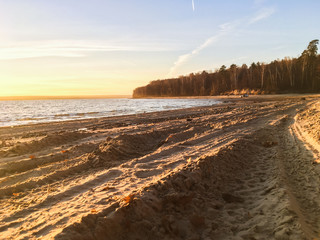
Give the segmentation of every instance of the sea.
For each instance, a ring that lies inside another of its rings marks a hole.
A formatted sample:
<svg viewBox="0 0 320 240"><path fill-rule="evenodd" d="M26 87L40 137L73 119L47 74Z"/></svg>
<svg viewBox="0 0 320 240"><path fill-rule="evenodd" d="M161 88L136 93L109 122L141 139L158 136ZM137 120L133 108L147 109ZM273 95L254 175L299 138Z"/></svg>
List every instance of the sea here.
<svg viewBox="0 0 320 240"><path fill-rule="evenodd" d="M109 99L61 99L39 100L10 100L0 101L0 127L11 126L49 122L60 121L83 119L116 116L143 113L188 108L200 106L211 106L219 103L219 101L212 99L195 99L191 98L167 99L143 99L121 98L116 98L112 99L108 98Z"/></svg>

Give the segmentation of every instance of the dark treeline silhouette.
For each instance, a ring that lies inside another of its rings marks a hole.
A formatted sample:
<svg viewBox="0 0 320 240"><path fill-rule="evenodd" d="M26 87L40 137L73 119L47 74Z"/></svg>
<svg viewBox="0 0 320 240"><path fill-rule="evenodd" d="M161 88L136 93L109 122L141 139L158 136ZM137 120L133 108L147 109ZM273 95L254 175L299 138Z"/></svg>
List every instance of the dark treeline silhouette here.
<svg viewBox="0 0 320 240"><path fill-rule="evenodd" d="M320 92L320 55L317 54L319 40L312 40L299 58L285 58L281 60L275 60L268 64L260 63L253 63L248 67L245 63L241 67L233 64L228 68L224 65L213 73L203 72L170 79L152 81L148 85L134 89L133 97L160 97L183 96L202 96L226 94L237 94L244 93L257 94L280 93L289 93Z"/></svg>

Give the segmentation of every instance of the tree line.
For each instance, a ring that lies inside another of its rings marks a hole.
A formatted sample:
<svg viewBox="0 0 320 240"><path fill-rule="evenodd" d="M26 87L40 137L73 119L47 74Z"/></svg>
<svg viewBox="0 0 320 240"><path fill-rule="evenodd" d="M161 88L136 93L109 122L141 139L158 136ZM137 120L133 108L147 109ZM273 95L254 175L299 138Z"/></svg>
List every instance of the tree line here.
<svg viewBox="0 0 320 240"><path fill-rule="evenodd" d="M231 94L240 94L244 93L255 94L284 93L295 93L316 92L320 92L320 55L317 54L319 40L315 39L309 43L308 47L302 53L298 58L291 58L287 57L281 60L275 60L268 64L262 63L252 63L249 67L245 64L238 66L233 64L228 68L224 65L214 72L210 73L203 71L200 73L192 73L187 76L181 76L177 78L173 78L169 79L152 81L146 86L136 88L133 92L133 97L137 98L142 97L161 97L184 96L201 96Z"/></svg>

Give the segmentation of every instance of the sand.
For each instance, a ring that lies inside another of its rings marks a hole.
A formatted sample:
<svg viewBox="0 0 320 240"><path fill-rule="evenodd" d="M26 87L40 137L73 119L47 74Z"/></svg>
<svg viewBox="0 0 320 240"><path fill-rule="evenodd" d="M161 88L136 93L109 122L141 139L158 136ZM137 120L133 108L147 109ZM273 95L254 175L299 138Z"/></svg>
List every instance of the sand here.
<svg viewBox="0 0 320 240"><path fill-rule="evenodd" d="M12 128L0 128L0 239L72 239L76 240L109 239L320 239L320 101L318 95L290 96L251 96L245 99L224 97L222 104L207 107L116 117L21 126Z"/></svg>

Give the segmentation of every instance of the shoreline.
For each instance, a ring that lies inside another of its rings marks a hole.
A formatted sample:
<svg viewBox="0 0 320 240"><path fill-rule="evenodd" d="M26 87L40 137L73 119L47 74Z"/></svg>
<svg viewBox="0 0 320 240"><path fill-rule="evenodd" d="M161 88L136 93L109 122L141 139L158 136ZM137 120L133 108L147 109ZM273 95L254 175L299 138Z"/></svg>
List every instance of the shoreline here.
<svg viewBox="0 0 320 240"><path fill-rule="evenodd" d="M82 99L69 99L69 102L57 102L54 100L50 102L41 101L36 103L21 102L11 102L7 104L4 103L0 105L8 111L8 115L4 110L4 117L0 119L2 127L7 127L23 125L49 123L78 120L82 122L82 120L99 118L123 116L124 115L131 115L143 113L163 111L179 109L183 109L201 106L210 106L214 104L218 104L219 100L196 99L192 100L188 99L180 99L176 100L170 99L166 100L146 99L117 99L111 98L102 101L98 99L92 99L93 101ZM45 109L49 109L53 109L46 113ZM12 121L5 121L11 117ZM38 106L39 111L36 110Z"/></svg>
<svg viewBox="0 0 320 240"><path fill-rule="evenodd" d="M281 96L269 97L225 98L223 103L212 106L129 115L103 118L20 126L12 128L0 128L0 239L22 239L31 237L45 239L125 239L146 238L161 239L172 238L179 239L196 238L225 239L230 237L264 239L282 239L295 236L296 239L309 239L317 236L320 212L320 204L315 200L320 198L320 193L316 188L319 184L320 166L315 160L319 158L317 151L309 147L320 128L316 123L320 116L319 95ZM308 223L303 219L313 219Z"/></svg>
<svg viewBox="0 0 320 240"><path fill-rule="evenodd" d="M136 98L139 99L213 99L220 102L216 104L221 104L221 103L225 104L233 102L249 101L264 101L270 99L292 98L301 97L307 97L312 98L320 96L319 94L278 94L274 95L250 95L249 97L243 98L237 95L223 96L208 96L174 97L166 97L144 98ZM73 122L75 123L79 122L80 123L92 121L103 120L108 118L112 118L132 116L143 114L162 112L188 109L190 108L182 108L180 109L165 110L161 111L149 112L133 114L117 115L112 116L92 117L76 119L64 120L55 120L44 122L34 123L30 123L14 125L4 126L0 126L0 131L4 129L16 128L23 127L28 127L32 126L37 127L37 125L42 126L49 124L55 124L66 123L68 124ZM81 99L81 97L77 98L64 98L67 99ZM95 99L94 96L92 96L92 99ZM109 99L107 97L102 99ZM196 107L189 107L192 108L198 108ZM44 100L43 98L38 100ZM198 106L201 107L206 107L204 106ZM91 99L90 97L86 99ZM0 100L1 102L1 97ZM101 98L96 98L99 99ZM50 100L52 99L47 99Z"/></svg>
<svg viewBox="0 0 320 240"><path fill-rule="evenodd" d="M201 106L185 108L168 110L140 113L135 114L119 115L113 116L97 117L78 119L68 120L54 121L50 122L46 122L27 124L16 125L10 126L1 126L0 129L0 136L3 131L9 131L15 129L22 129L27 128L25 129L31 128L29 129L36 128L42 128L40 127L46 128L50 128L52 124L53 125L58 126L62 125L66 125L70 127L71 130L75 127L72 125L78 125L80 126L89 124L93 124L110 120L111 121L123 121L129 118L142 117L145 117L155 115L161 115L162 113L166 115L171 113L175 111L180 112L186 110L194 110L202 108L208 108L222 104L226 104L222 102L221 102L214 105L208 106ZM23 131L25 130L20 130Z"/></svg>

